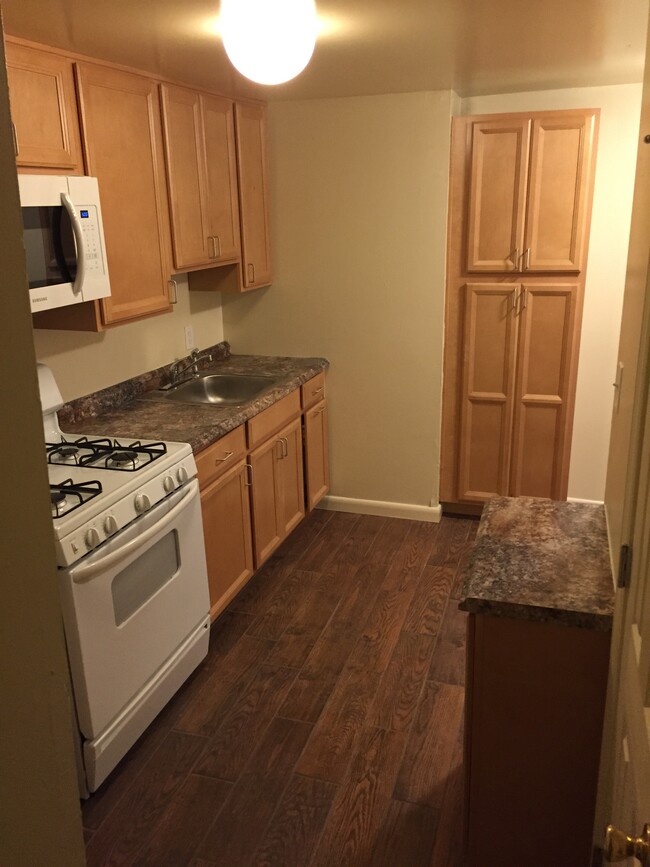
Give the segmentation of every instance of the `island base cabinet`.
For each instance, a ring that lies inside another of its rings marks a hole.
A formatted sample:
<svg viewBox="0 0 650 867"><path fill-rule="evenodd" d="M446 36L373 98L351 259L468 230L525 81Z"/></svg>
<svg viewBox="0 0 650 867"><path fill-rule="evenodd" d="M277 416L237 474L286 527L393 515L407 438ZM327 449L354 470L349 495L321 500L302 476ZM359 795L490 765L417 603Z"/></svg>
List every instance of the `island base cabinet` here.
<svg viewBox="0 0 650 867"><path fill-rule="evenodd" d="M220 614L253 574L252 538L251 529L249 489L249 471L244 460L202 491L201 498L210 598L210 614L212 621Z"/></svg>
<svg viewBox="0 0 650 867"><path fill-rule="evenodd" d="M552 623L527 621L470 614L468 621L466 719L465 730L465 799L466 867L520 867L524 864L572 867L591 864L591 850L609 654L610 633Z"/></svg>
<svg viewBox="0 0 650 867"><path fill-rule="evenodd" d="M255 565L259 567L279 545L300 521L305 513L303 484L301 422L297 419L252 452L249 457L252 479L252 512L253 516Z"/></svg>

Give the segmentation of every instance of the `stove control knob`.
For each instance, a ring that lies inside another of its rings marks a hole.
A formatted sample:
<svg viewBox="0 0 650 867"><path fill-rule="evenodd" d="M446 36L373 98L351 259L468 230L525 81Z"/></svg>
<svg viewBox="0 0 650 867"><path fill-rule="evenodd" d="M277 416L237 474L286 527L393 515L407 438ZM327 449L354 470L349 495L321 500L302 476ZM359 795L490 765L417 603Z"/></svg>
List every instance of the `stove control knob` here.
<svg viewBox="0 0 650 867"><path fill-rule="evenodd" d="M151 503L149 498L145 493L137 494L134 500L134 506L137 513L141 514L147 511L151 508Z"/></svg>
<svg viewBox="0 0 650 867"><path fill-rule="evenodd" d="M172 476L168 474L163 480L163 488L167 493L171 493L175 489L176 485L174 480Z"/></svg>
<svg viewBox="0 0 650 867"><path fill-rule="evenodd" d="M117 532L118 528L117 521L113 515L108 515L104 520L103 524L105 532L108 536L112 535Z"/></svg>
<svg viewBox="0 0 650 867"><path fill-rule="evenodd" d="M187 470L183 465L177 470L177 476L179 484L183 484L187 482L189 476Z"/></svg>
<svg viewBox="0 0 650 867"><path fill-rule="evenodd" d="M88 549L94 549L101 543L101 539L98 530L94 528L91 528L86 531L85 535L85 539L86 545Z"/></svg>

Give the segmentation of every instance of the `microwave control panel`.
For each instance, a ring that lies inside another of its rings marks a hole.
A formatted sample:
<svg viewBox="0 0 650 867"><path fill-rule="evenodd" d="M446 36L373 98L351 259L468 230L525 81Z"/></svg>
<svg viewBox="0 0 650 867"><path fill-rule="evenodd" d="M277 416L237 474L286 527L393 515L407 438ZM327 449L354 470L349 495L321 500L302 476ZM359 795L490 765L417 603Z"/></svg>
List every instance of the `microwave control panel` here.
<svg viewBox="0 0 650 867"><path fill-rule="evenodd" d="M102 255L102 247L100 239L97 213L97 209L95 205L89 205L85 206L78 206L77 210L82 228L84 240L86 267L87 270L105 273L105 268Z"/></svg>

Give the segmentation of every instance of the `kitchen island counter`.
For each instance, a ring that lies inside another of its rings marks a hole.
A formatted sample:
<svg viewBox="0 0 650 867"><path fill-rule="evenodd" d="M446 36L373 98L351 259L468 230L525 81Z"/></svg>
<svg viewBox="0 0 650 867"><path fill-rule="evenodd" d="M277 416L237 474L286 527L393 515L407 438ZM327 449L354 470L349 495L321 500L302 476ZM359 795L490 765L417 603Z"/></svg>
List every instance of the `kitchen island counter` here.
<svg viewBox="0 0 650 867"><path fill-rule="evenodd" d="M201 373L269 375L277 378L273 387L254 399L235 406L188 404L150 398L153 392L170 381L171 364L65 404L59 412L59 423L64 432L100 436L109 430L115 438L146 439L189 442L194 452L198 453L229 432L272 405L330 366L325 358L230 355L230 346L224 342L205 350L212 352L214 361L200 364Z"/></svg>

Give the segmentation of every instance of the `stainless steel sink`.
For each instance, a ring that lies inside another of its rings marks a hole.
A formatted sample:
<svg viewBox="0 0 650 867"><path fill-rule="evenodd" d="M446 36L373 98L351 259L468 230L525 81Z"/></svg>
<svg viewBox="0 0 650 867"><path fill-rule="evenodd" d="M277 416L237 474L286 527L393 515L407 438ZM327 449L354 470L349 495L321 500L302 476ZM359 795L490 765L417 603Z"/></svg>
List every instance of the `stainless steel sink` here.
<svg viewBox="0 0 650 867"><path fill-rule="evenodd" d="M175 402L193 404L224 405L236 405L245 403L272 387L276 381L275 377L263 375L229 374L208 374L181 384L165 392L161 391L157 392L163 399Z"/></svg>

